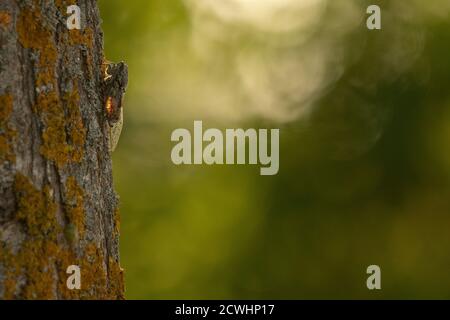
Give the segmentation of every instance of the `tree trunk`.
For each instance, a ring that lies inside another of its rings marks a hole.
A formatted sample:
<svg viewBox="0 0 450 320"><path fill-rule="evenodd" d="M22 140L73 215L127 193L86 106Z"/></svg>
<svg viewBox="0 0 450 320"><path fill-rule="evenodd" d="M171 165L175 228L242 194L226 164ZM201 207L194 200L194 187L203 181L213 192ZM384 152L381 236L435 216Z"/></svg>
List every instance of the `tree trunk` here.
<svg viewBox="0 0 450 320"><path fill-rule="evenodd" d="M124 290L122 269L119 264L118 230L119 226L118 201L113 188L111 155L109 149L109 128L105 114L102 93L104 74L103 40L98 9L95 0L1 0L0 5L0 299L123 299ZM81 29L67 30L67 7L76 3L81 9L82 22ZM67 267L77 265L81 272L81 288L70 290L67 285Z"/></svg>

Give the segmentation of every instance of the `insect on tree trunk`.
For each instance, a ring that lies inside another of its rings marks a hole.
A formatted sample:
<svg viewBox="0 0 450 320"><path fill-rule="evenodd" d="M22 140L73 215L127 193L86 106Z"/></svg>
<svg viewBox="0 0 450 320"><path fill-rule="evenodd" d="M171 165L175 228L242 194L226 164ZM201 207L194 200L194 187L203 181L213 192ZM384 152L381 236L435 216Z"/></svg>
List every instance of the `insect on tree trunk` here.
<svg viewBox="0 0 450 320"><path fill-rule="evenodd" d="M104 108L105 97L103 96L104 72L103 40L97 3L93 0L1 0L0 5L0 299L121 299L124 293L123 274L119 264L118 240L119 232L118 200L113 188L110 146L110 130ZM82 15L81 29L69 30L66 25L67 7L74 4L80 7ZM67 281L71 274L66 271L73 265L78 266L80 271L81 288L69 289Z"/></svg>

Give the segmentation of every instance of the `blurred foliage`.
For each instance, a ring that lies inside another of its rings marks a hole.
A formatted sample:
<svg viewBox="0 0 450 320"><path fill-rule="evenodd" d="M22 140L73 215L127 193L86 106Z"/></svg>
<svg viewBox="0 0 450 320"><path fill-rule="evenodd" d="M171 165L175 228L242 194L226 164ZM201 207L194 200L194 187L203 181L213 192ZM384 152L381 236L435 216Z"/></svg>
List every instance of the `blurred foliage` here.
<svg viewBox="0 0 450 320"><path fill-rule="evenodd" d="M115 184L121 199L122 226L121 233L122 263L126 271L127 297L140 299L201 298L450 298L450 196L450 5L448 0L418 1L246 0L100 0L107 58L114 61L124 60L129 64L130 78L125 105L125 126L114 159ZM204 126L223 128L248 127L281 128L280 172L277 176L261 177L256 166L174 166L170 159L170 133L177 128L191 128L196 119L204 121ZM382 9L382 31L370 31L365 27L366 9L369 4L379 4ZM365 269L373 263L382 268L382 291L367 291Z"/></svg>

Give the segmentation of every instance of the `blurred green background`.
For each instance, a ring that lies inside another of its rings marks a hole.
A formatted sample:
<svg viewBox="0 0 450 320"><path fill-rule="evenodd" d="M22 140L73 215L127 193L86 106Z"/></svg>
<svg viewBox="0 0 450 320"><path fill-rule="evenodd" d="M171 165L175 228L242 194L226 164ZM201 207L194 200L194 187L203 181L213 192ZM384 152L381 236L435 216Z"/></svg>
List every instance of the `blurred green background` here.
<svg viewBox="0 0 450 320"><path fill-rule="evenodd" d="M128 299L367 298L450 298L450 2L446 0L375 1L347 0L99 0L107 59L128 62L130 78L125 104L125 125L119 145L113 156L115 184L121 199L121 257L126 277L126 294ZM280 128L280 170L277 176L259 176L259 166L174 166L171 161L171 132L178 127L192 129L194 120L203 120L203 128ZM369 31L366 27L366 7L376 3L382 8L382 31ZM366 287L366 267L372 264L380 265L382 272L382 291L369 291Z"/></svg>

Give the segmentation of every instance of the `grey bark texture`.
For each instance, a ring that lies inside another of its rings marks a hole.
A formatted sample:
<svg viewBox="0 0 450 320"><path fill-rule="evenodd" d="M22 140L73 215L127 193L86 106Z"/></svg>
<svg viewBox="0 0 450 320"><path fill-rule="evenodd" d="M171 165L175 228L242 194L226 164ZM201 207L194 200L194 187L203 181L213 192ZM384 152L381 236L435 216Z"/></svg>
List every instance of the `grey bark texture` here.
<svg viewBox="0 0 450 320"><path fill-rule="evenodd" d="M97 3L93 0L1 0L0 5L0 299L120 299L124 296L123 273L119 263L119 223L118 200L113 188L111 155L109 149L109 127L104 108L103 90L105 69L103 51L103 40ZM74 4L81 8L82 23L81 30L70 30L66 27L67 7ZM71 265L79 266L81 273L81 289L72 291L67 286L67 268Z"/></svg>

